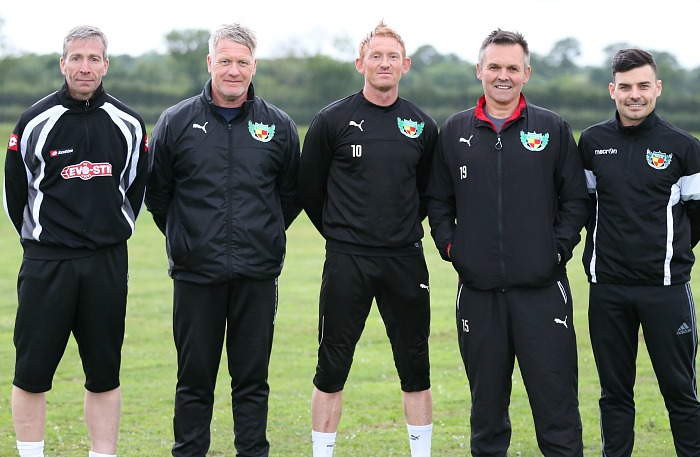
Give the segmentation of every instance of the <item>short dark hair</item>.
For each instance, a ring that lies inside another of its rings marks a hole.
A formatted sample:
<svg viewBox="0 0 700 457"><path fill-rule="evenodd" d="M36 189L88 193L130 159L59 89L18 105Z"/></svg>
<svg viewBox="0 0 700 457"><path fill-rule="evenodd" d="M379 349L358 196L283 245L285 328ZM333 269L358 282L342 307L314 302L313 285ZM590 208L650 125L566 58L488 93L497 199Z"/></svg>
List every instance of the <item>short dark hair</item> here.
<svg viewBox="0 0 700 457"><path fill-rule="evenodd" d="M481 65L486 48L491 44L504 45L520 45L524 51L525 57L525 61L526 67L530 62L530 53L528 44L523 35L519 32L504 31L499 28L490 33L484 40L479 51L478 61Z"/></svg>
<svg viewBox="0 0 700 457"><path fill-rule="evenodd" d="M612 60L612 70L613 80L616 73L625 72L648 65L653 69L656 78L658 78L658 70L657 65L652 55L643 50L635 48L618 50Z"/></svg>

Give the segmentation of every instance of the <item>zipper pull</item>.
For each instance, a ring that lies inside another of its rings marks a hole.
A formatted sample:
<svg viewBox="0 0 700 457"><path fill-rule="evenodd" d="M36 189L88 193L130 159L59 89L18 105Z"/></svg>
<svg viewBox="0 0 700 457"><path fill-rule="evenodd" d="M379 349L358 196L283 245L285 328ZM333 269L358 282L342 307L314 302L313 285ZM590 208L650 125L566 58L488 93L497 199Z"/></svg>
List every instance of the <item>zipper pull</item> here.
<svg viewBox="0 0 700 457"><path fill-rule="evenodd" d="M499 134L497 143L495 144L495 148L496 150L500 150L502 149L502 145L500 136Z"/></svg>

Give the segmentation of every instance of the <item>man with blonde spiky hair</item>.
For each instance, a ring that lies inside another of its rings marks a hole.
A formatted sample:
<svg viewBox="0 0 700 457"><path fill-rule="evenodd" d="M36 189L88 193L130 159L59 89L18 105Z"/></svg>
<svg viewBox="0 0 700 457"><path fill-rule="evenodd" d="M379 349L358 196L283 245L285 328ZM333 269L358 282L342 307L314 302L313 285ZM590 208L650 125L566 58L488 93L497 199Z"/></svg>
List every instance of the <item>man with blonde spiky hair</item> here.
<svg viewBox="0 0 700 457"><path fill-rule="evenodd" d="M421 242L423 236L422 221L427 215L423 198L437 134L436 122L418 106L398 96L399 82L410 66L403 39L382 21L361 41L355 65L365 82L361 91L333 103L319 112L312 122L305 138L300 171L300 197L306 213L326 240L326 259L323 271L320 300L318 361L312 398L312 436L314 457L332 457L342 407L343 393L355 350L374 299L384 321L400 380L412 457L429 457L432 428L432 398L430 388L428 343L430 324L430 303L428 273Z"/></svg>

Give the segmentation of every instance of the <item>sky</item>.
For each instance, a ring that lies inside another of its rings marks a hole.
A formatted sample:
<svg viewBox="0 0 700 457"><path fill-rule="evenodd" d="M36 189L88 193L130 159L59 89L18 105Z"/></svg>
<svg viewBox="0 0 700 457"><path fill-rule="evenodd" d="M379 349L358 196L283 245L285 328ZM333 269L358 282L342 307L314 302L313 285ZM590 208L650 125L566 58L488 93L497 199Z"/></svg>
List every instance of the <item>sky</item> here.
<svg viewBox="0 0 700 457"><path fill-rule="evenodd" d="M545 56L557 41L573 37L580 42L581 55L574 61L579 65L607 65L604 49L609 45L622 43L652 51L665 51L674 55L682 67L689 69L700 67L700 53L695 32L698 26L693 0L352 0L20 0L0 0L0 43L4 43L3 54L27 52L45 54L61 51L63 37L73 26L85 24L97 26L105 32L109 41L109 56L125 54L138 56L151 51L166 53L165 35L172 30L203 29L210 31L225 23L240 22L251 28L258 37L257 57L262 59L291 55L312 55L318 52L345 60L352 60L357 42L382 19L403 37L409 55L424 45L431 45L441 54L454 53L464 60L475 63L481 41L496 28L523 32L532 52ZM334 44L339 38L352 46L343 55Z"/></svg>

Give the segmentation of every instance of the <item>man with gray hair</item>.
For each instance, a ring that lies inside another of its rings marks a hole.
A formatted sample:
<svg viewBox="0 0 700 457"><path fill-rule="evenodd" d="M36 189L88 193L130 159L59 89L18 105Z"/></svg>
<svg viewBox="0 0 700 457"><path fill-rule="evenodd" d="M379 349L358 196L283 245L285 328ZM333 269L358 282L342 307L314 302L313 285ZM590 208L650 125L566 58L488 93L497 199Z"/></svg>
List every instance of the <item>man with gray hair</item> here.
<svg viewBox="0 0 700 457"><path fill-rule="evenodd" d="M79 26L71 30L64 39L60 68L66 80L62 88L39 101L22 114L9 140L6 159L4 193L7 214L19 235L23 250L23 258L18 277L18 306L14 332L16 359L12 396L12 411L19 455L23 457L43 457L46 417L46 392L51 389L54 375L72 332L77 343L86 379L84 413L91 444L90 457L116 456L121 404L120 369L126 310L128 268L127 245L143 202L147 173L147 143L145 126L141 117L128 107L105 92L101 81L108 71L107 37L93 26Z"/></svg>
<svg viewBox="0 0 700 457"><path fill-rule="evenodd" d="M223 345L225 340L231 384L236 456L267 457L270 446L266 438L269 386L267 381L277 303L278 284L285 253L286 230L301 210L296 194L300 147L296 125L283 111L256 96L252 83L257 63L255 56L256 40L252 31L239 24L223 25L210 36L207 67L211 77L201 94L182 101L164 112L153 129L146 205L166 239L170 275L174 284L173 325L178 364L175 404L173 457L204 457L209 448L215 386Z"/></svg>

